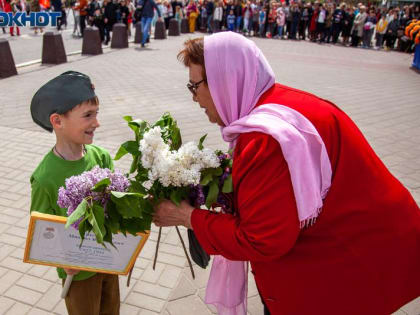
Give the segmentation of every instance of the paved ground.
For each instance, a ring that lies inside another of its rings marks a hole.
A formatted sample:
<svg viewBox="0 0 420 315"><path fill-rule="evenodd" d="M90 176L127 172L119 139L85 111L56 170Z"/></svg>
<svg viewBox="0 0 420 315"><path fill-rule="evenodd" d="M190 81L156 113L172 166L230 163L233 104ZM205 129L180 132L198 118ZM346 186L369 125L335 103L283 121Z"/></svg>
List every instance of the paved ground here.
<svg viewBox="0 0 420 315"><path fill-rule="evenodd" d="M153 41L150 49L140 49L136 46L121 50L107 50L104 55L92 57L71 56L69 63L52 67L36 65L18 69L20 75L0 81L0 202L0 314L66 314L64 303L59 298L60 286L54 269L21 263L29 218L28 213L30 195L29 176L42 157L53 145L54 137L35 126L30 117L29 108L31 97L39 86L53 77L69 69L85 72L91 76L101 101L101 128L97 131L96 142L114 152L120 143L132 136L121 117L128 114L148 120L155 120L165 111L170 111L179 122L185 140L198 139L204 132L209 134L207 144L215 148L225 148L216 126L210 125L201 109L193 102L185 86L189 74L177 61L175 56L186 36L160 41ZM354 119L376 151L390 169L406 186L420 204L420 76L408 68L413 57L408 55L320 45L311 43L255 39L274 68L278 82L315 93L336 103ZM137 261L130 287L125 286L126 277L121 277L122 314L207 314L212 312L202 301L208 273L195 267L198 279L192 280L174 229L165 229L156 272L150 269L157 234L154 228L151 237ZM251 275L249 295L249 314L262 314L262 308ZM400 315L420 315L420 298L396 312ZM116 164L121 168L127 168L128 159ZM23 59L26 53L19 51Z"/></svg>

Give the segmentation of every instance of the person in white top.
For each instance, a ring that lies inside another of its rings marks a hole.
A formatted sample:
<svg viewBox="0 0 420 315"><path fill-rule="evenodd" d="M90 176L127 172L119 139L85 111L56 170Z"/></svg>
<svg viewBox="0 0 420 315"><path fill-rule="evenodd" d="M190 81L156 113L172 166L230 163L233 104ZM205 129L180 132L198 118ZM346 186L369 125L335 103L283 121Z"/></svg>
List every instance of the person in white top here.
<svg viewBox="0 0 420 315"><path fill-rule="evenodd" d="M323 4L320 4L319 12L316 25L316 33L315 37L316 39L319 38L320 40L320 41L324 38L325 26L325 20L328 13Z"/></svg>
<svg viewBox="0 0 420 315"><path fill-rule="evenodd" d="M73 8L80 6L79 5L79 3L77 1L72 8L73 15L74 19L74 22L73 35L80 37L81 36L80 27L80 11Z"/></svg>
<svg viewBox="0 0 420 315"><path fill-rule="evenodd" d="M222 0L218 2L217 1L213 17L215 33L221 30L221 28L223 17L223 2Z"/></svg>

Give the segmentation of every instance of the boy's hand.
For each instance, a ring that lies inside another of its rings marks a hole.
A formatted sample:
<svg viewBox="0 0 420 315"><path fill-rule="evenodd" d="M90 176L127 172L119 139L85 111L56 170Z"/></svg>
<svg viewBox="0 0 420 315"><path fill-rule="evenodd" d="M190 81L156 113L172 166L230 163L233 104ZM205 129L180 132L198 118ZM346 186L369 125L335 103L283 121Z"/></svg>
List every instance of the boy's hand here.
<svg viewBox="0 0 420 315"><path fill-rule="evenodd" d="M79 273L81 271L77 270L64 268L64 272L65 271L67 275L75 275Z"/></svg>

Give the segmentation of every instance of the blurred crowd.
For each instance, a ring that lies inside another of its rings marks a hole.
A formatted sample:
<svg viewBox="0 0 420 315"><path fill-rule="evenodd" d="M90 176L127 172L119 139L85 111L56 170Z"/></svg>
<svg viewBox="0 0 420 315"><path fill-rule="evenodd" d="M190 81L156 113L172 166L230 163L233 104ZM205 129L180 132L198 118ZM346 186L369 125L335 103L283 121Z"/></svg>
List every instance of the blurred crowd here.
<svg viewBox="0 0 420 315"><path fill-rule="evenodd" d="M61 0L0 0L0 11L38 11L49 10L63 12L56 29L67 27L67 16L72 13L75 21L73 32L76 36L82 36L86 25L98 26L104 45L109 43L113 25L117 23L125 23L130 37L132 32L132 25L140 21L149 34L158 19L163 19L168 30L170 19L175 19L180 23L186 18L190 33L197 31L210 33L227 30L238 32L244 35L286 40L307 40L320 43L341 44L347 46L392 50L409 51L413 50L413 43L403 30L415 19L420 19L420 3L399 7L344 3L338 3L333 1L317 2L294 1L224 0L107 0L79 0L75 1ZM35 34L43 29L34 28ZM9 31L14 36L14 26ZM19 35L19 27L16 34Z"/></svg>

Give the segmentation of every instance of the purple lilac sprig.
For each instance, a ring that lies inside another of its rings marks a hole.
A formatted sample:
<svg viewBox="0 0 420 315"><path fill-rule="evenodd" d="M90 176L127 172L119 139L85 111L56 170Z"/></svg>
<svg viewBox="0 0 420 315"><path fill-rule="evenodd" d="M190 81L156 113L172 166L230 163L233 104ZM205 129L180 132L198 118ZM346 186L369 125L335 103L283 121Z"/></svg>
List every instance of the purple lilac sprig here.
<svg viewBox="0 0 420 315"><path fill-rule="evenodd" d="M228 153L219 152L217 155L221 165L223 172L221 176L219 176L218 181L219 191L216 202L213 205L213 206L222 208L223 213L231 213L232 211L233 202L230 194L223 193L222 189L226 180L231 174L231 155ZM208 189L206 189L201 185L191 185L189 192L189 197L191 204L195 207L200 207L206 204L206 200Z"/></svg>
<svg viewBox="0 0 420 315"><path fill-rule="evenodd" d="M200 207L205 204L205 196L203 188L203 186L199 184L200 185L191 185L190 188L189 194L190 202L196 207Z"/></svg>
<svg viewBox="0 0 420 315"><path fill-rule="evenodd" d="M112 171L106 168L102 168L95 166L92 170L84 172L79 175L71 177L65 180L65 187L59 187L57 204L62 208L67 208L67 215L70 216L81 202L84 199L89 197L94 201L98 202L104 208L110 199L110 191L126 192L130 185L129 179L119 171L112 172ZM105 190L104 192L92 192L91 189L99 182L105 178L109 178L111 182ZM83 219L83 217L76 221L72 226L78 229L78 226Z"/></svg>

